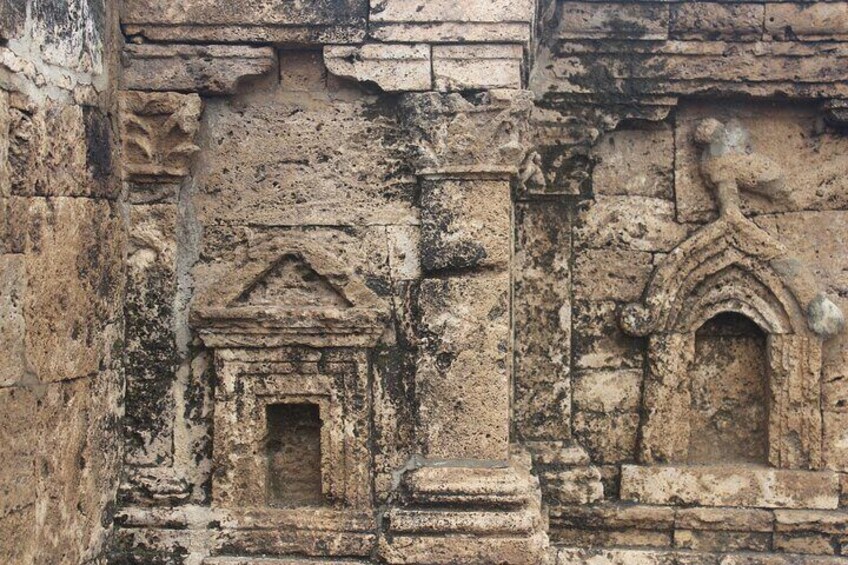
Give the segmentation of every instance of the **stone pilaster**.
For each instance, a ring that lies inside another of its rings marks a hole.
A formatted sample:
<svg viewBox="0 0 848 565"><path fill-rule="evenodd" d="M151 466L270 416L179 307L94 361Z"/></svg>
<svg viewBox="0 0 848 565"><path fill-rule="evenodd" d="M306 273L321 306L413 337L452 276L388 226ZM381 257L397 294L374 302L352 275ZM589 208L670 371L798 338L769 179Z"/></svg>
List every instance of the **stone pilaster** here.
<svg viewBox="0 0 848 565"><path fill-rule="evenodd" d="M423 94L406 97L411 134L419 141L418 170L421 189L421 263L423 276L418 301L420 337L416 389L419 406L418 438L421 457L414 460L400 483L396 506L387 513L388 532L381 544L382 557L390 563L541 563L547 539L543 532L537 480L529 474L529 460L510 453L509 425L511 389L511 279L512 215L511 184L529 150L525 139L531 104L528 94L518 90L503 90L481 94L471 101L458 95Z"/></svg>
<svg viewBox="0 0 848 565"><path fill-rule="evenodd" d="M199 148L193 143L198 130L202 104L198 94L123 92L120 101L124 180L128 199L127 213L130 236L127 263L126 329L125 363L127 371L126 410L126 443L125 460L133 469L122 488L124 497L159 501L183 501L190 495L188 482L174 470L175 419L180 412L175 393L180 354L176 340L178 279L178 196L180 185L190 172L190 159Z"/></svg>

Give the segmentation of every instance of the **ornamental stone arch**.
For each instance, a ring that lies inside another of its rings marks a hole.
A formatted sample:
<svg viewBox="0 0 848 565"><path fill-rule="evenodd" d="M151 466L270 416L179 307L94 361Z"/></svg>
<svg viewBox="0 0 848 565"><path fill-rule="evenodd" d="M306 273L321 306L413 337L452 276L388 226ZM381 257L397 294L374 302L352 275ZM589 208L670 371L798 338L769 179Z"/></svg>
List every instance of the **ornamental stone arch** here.
<svg viewBox="0 0 848 565"><path fill-rule="evenodd" d="M721 124L707 119L695 139L705 146L701 172L716 191L721 216L672 250L656 269L640 300L623 308L619 321L628 334L648 337L648 357L639 458L643 464L685 464L690 440L689 414L691 399L689 375L694 363L696 332L709 320L722 313L737 313L753 321L766 336L768 395L768 464L782 469L819 469L822 465L821 362L823 341L841 331L844 322L841 310L820 291L813 277L789 251L741 213L738 206L739 190L757 190L777 199L784 189L783 174L777 165L749 151L744 131L738 123Z"/></svg>

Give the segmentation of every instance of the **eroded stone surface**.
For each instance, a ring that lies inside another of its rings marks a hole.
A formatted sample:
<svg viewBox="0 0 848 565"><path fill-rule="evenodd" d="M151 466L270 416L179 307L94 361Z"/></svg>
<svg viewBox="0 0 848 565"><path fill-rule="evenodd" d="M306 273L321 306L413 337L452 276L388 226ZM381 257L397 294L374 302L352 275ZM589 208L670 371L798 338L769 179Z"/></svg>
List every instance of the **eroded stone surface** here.
<svg viewBox="0 0 848 565"><path fill-rule="evenodd" d="M702 466L682 467L660 467L624 466L622 477L622 498L649 504L667 504L673 501L710 506L748 506L766 508L804 508L835 509L838 504L838 479L835 474L827 472L786 471L739 466L719 467Z"/></svg>
<svg viewBox="0 0 848 565"><path fill-rule="evenodd" d="M17 1L0 6L0 446L0 562L207 565L317 563L724 565L831 565L848 557L845 515L848 467L848 356L842 311L847 307L844 208L846 2L729 2L306 0L302 1L130 0L120 8L99 0Z"/></svg>
<svg viewBox="0 0 848 565"><path fill-rule="evenodd" d="M191 92L206 94L233 94L242 81L268 74L276 65L276 55L273 49L265 47L193 46L165 45L126 45L123 54L123 87L129 90Z"/></svg>

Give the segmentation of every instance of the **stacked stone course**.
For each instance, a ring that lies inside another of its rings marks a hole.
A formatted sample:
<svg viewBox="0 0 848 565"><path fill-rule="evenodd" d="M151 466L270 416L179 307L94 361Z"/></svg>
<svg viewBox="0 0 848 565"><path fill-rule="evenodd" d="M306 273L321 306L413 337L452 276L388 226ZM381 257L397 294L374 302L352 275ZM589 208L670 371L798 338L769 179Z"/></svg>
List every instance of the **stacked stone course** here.
<svg viewBox="0 0 848 565"><path fill-rule="evenodd" d="M711 1L433 0L125 0L115 9L75 0L59 15L35 1L0 6L0 235L0 333L8 362L0 363L0 392L10 415L0 426L12 455L0 470L0 534L34 534L31 545L0 542L0 561L210 565L310 563L473 564L830 565L848 560L848 338L843 328L848 294L848 125L848 2ZM57 443L79 454L79 471L31 475ZM68 31L62 43L33 50L28 41L54 28ZM55 535L43 509L75 507L78 514L61 513L67 531ZM76 423L57 433L45 427L68 416ZM67 492L78 476L89 482L78 495Z"/></svg>

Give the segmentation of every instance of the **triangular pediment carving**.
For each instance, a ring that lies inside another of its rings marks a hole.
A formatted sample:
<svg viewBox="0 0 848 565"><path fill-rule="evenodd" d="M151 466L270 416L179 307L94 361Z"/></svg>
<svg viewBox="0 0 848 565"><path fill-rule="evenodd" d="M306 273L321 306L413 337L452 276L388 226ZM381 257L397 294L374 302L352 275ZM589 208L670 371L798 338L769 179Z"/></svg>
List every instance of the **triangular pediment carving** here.
<svg viewBox="0 0 848 565"><path fill-rule="evenodd" d="M372 346L378 341L383 332L388 315L388 306L337 258L313 243L282 238L273 240L254 249L245 263L235 268L196 298L191 315L192 324L208 347L274 347L284 345L305 345L319 347Z"/></svg>
<svg viewBox="0 0 848 565"><path fill-rule="evenodd" d="M233 301L232 306L260 306L296 308L319 308L323 307L348 308L353 306L325 277L316 272L302 256L295 254L286 254L270 265L266 272L250 285Z"/></svg>

